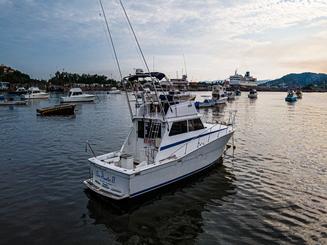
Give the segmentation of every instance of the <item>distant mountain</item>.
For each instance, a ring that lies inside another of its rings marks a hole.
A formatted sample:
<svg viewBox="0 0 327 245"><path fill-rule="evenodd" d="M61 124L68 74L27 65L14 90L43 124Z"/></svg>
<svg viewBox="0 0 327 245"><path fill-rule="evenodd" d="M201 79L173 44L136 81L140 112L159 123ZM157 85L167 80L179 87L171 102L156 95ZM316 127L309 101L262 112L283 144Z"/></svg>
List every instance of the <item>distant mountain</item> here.
<svg viewBox="0 0 327 245"><path fill-rule="evenodd" d="M298 74L293 73L289 74L282 77L278 79L272 80L262 84L259 86L276 87L282 88L311 87L324 87L326 82L327 85L327 74L320 73L316 73L307 72Z"/></svg>

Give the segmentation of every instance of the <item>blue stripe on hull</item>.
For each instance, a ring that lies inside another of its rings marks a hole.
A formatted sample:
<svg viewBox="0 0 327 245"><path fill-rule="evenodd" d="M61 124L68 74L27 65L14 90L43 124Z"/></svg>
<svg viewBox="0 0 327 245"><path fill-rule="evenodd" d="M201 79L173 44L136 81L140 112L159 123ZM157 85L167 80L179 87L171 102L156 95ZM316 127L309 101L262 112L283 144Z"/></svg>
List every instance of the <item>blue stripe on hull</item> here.
<svg viewBox="0 0 327 245"><path fill-rule="evenodd" d="M135 193L131 195L130 194L130 198L132 198L140 195L145 193L159 188L165 186L183 179L188 177L192 175L202 171L210 167L216 163L216 161L214 161L214 162L206 166L192 172L182 176L169 181L149 188Z"/></svg>
<svg viewBox="0 0 327 245"><path fill-rule="evenodd" d="M162 151L169 148L176 146L180 144L182 144L192 140L200 138L208 135L211 134L225 130L227 130L227 128L222 128L224 129L221 129L207 133L194 137L179 141L165 146L160 147L160 151Z"/></svg>

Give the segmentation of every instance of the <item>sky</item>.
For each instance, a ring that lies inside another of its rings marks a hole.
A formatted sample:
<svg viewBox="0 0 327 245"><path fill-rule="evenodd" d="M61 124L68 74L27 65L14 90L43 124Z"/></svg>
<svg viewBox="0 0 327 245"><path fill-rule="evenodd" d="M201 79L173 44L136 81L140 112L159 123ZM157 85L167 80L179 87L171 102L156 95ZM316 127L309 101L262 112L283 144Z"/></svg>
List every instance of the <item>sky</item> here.
<svg viewBox="0 0 327 245"><path fill-rule="evenodd" d="M226 79L237 70L242 74L249 70L259 80L278 78L289 73L314 72L327 73L327 0L137 0L123 0L151 70L161 71L173 78L186 72L191 81ZM77 73L104 74L110 77L119 78L98 0L0 0L0 64L5 64L29 74L34 78L49 79L57 70ZM133 73L135 68L145 68L142 62L134 40L120 6L118 0L102 0L109 22L123 74L127 75Z"/></svg>

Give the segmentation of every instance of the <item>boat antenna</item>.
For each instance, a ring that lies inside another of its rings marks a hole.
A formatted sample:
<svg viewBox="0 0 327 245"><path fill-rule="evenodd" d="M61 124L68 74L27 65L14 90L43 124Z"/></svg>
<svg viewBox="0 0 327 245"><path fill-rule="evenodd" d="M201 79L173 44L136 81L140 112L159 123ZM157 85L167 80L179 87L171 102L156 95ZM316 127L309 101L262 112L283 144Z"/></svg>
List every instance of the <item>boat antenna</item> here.
<svg viewBox="0 0 327 245"><path fill-rule="evenodd" d="M183 53L183 58L185 71L185 75L187 76L187 72L186 63L185 56Z"/></svg>
<svg viewBox="0 0 327 245"><path fill-rule="evenodd" d="M128 15L124 6L122 0L118 0L121 6L128 23L129 26L131 30L135 40L138 48L140 52L142 59L145 65L147 71L151 78L155 93L159 103L159 106L163 116L164 121L165 119L165 114L162 105L159 100L158 92L156 87L154 78L152 76L148 65L141 47L135 32Z"/></svg>
<svg viewBox="0 0 327 245"><path fill-rule="evenodd" d="M106 25L107 30L109 35L111 44L113 51L117 66L120 75L121 81L121 82L125 91L125 92L127 99L128 104L131 117L132 120L133 118L133 114L129 100L126 87L124 82L123 79L122 73L120 65L117 54L116 50L112 36L111 32L106 15L104 10L103 5L101 0L99 0L99 4L100 4L103 15Z"/></svg>

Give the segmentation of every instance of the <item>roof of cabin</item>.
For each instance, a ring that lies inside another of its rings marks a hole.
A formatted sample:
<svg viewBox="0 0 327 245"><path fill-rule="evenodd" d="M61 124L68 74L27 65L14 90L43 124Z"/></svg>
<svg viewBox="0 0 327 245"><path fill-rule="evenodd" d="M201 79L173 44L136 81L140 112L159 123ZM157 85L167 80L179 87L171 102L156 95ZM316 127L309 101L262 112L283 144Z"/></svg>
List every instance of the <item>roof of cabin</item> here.
<svg viewBox="0 0 327 245"><path fill-rule="evenodd" d="M70 92L82 92L81 88L72 88L71 87Z"/></svg>

